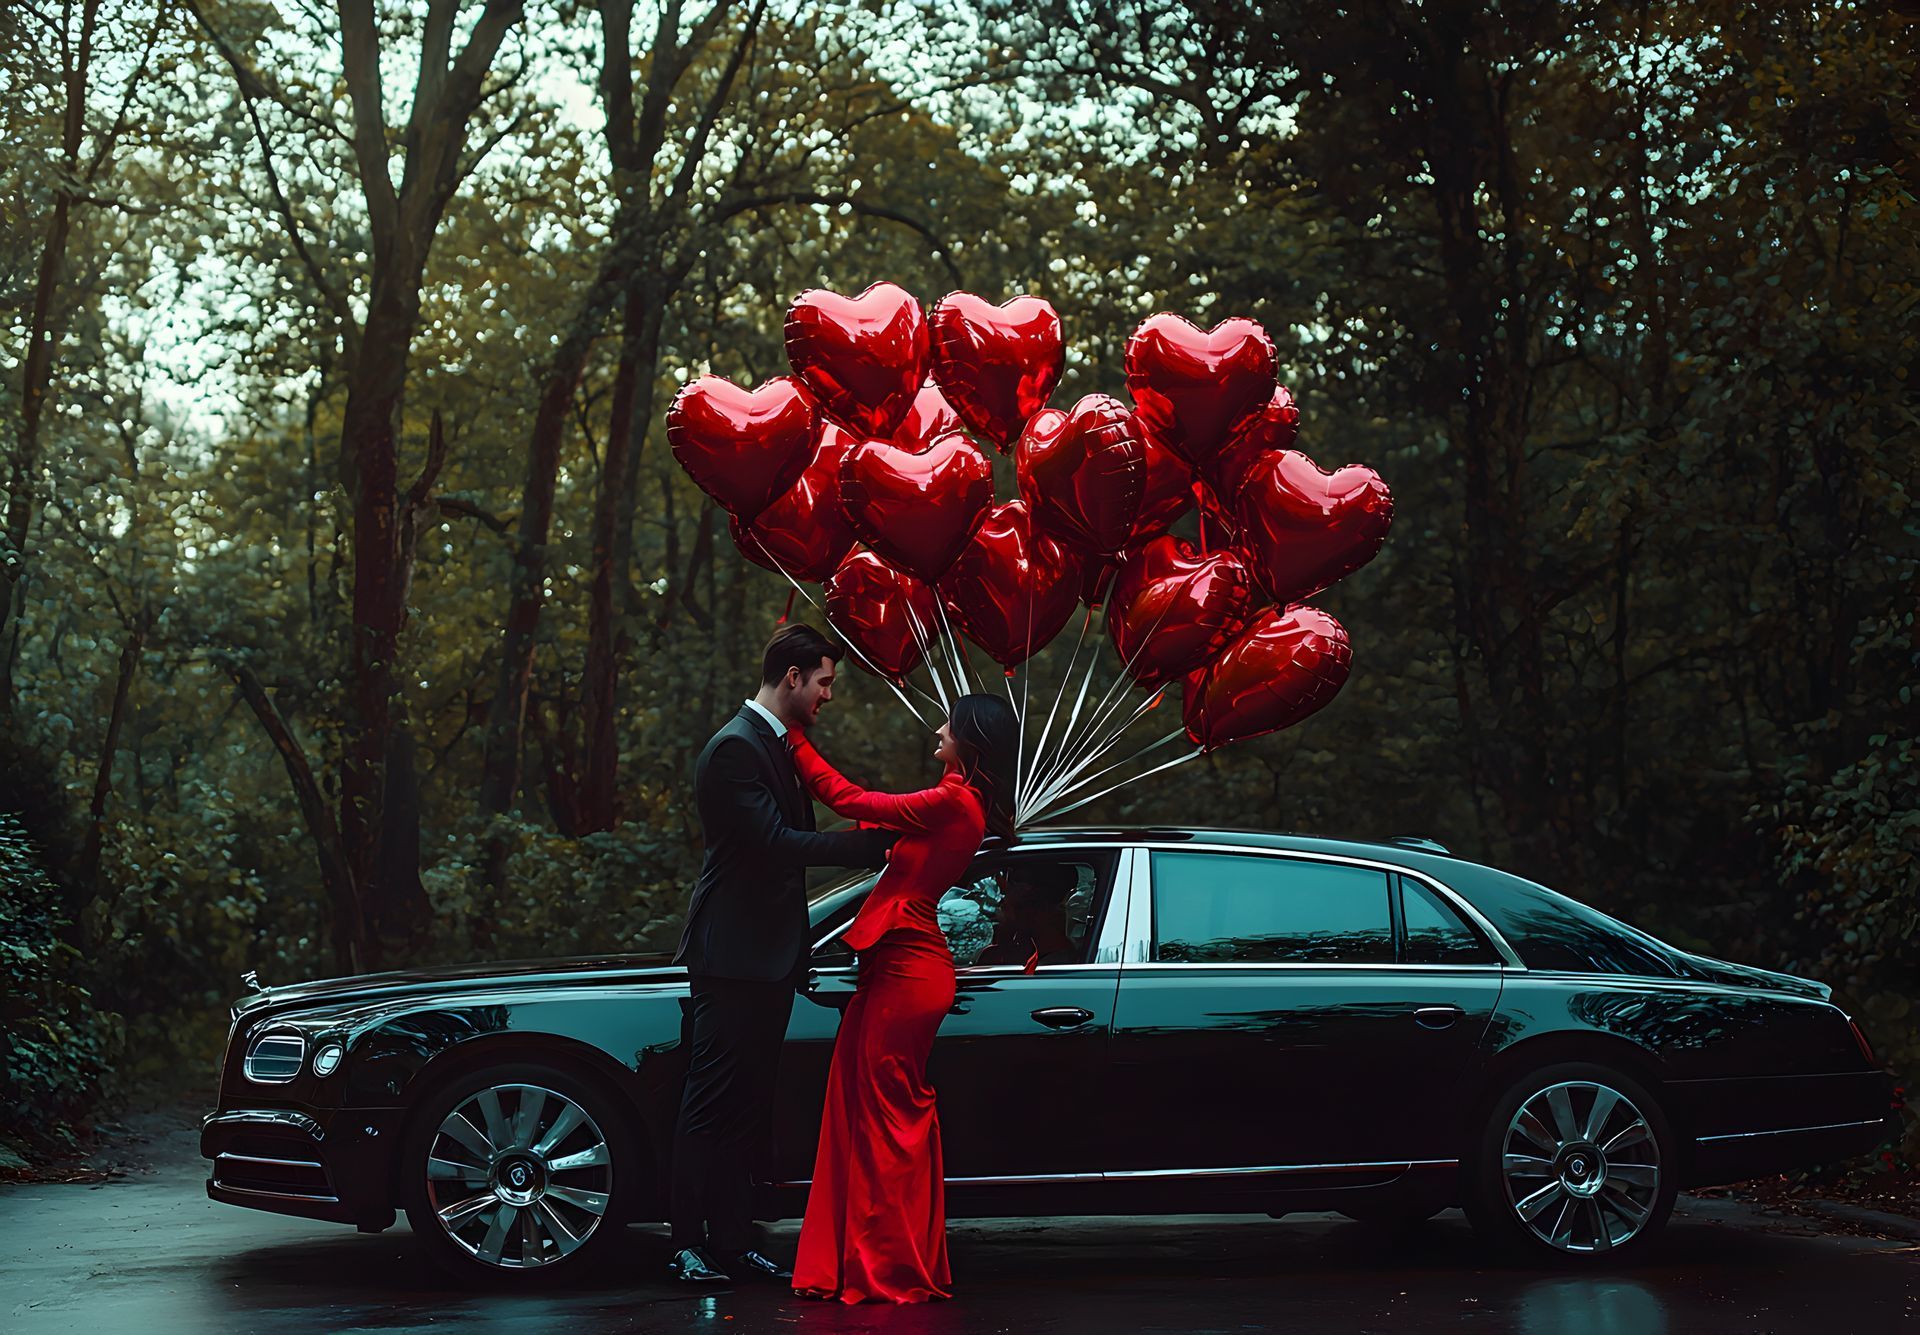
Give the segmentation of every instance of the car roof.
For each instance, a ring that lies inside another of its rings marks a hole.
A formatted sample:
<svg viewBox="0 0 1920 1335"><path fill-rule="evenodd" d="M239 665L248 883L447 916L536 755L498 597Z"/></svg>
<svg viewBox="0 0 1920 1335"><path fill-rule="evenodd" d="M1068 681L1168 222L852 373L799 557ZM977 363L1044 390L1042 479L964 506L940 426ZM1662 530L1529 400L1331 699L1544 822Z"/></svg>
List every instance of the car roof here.
<svg viewBox="0 0 1920 1335"><path fill-rule="evenodd" d="M1083 842L1216 842L1276 850L1318 852L1400 862L1418 868L1424 860L1444 859L1446 864L1462 863L1434 841L1420 836L1399 836L1377 839L1347 838L1219 826L1085 826L1048 825L1021 829L1009 847L1020 848Z"/></svg>

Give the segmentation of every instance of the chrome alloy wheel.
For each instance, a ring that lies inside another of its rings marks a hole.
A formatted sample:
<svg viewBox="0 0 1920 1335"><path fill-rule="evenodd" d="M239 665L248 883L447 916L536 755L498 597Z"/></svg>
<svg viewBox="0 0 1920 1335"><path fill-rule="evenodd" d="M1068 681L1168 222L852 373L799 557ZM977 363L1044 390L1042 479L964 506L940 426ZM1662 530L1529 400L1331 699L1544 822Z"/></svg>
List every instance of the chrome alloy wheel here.
<svg viewBox="0 0 1920 1335"><path fill-rule="evenodd" d="M512 1270L559 1262L581 1247L604 1222L613 1188L611 1156L605 1135L580 1105L553 1090L529 1084L507 1084L480 1090L456 1106L443 1120L429 1145L426 1165L428 1202L447 1236L482 1263Z"/></svg>
<svg viewBox="0 0 1920 1335"><path fill-rule="evenodd" d="M1659 1201L1661 1167L1657 1137L1645 1115L1626 1095L1604 1084L1586 1079L1552 1084L1523 1101L1508 1124L1502 1143L1502 1175L1508 1202L1522 1224L1544 1243L1562 1252L1595 1253L1619 1247L1639 1233Z"/></svg>

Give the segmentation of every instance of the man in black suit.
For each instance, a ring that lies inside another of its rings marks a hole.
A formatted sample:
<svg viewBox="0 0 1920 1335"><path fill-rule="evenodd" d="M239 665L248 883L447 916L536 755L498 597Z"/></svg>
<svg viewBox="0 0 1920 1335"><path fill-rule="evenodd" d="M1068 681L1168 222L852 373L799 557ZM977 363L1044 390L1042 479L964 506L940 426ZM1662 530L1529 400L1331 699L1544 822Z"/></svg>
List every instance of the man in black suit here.
<svg viewBox="0 0 1920 1335"><path fill-rule="evenodd" d="M841 649L812 627L793 623L774 634L766 649L759 691L709 741L697 761L694 786L707 851L675 961L688 967L691 985L687 1030L691 1056L674 1144L671 1190L672 1273L686 1282L715 1283L734 1277L790 1281L791 1270L754 1250L751 1216L751 1154L771 1139L771 1107L779 1054L809 946L804 869L809 866L878 867L894 836L878 829L816 833L812 803L800 782L784 737L789 726L809 727L830 698Z"/></svg>

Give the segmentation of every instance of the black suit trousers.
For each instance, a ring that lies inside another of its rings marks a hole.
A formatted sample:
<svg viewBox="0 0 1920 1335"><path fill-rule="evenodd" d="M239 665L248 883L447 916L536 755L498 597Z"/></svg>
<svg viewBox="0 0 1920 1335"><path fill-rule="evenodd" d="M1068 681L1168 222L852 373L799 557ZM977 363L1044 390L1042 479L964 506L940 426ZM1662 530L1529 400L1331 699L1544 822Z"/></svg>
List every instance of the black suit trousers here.
<svg viewBox="0 0 1920 1335"><path fill-rule="evenodd" d="M771 1156L773 1098L779 1058L795 996L792 981L761 982L693 974L684 1030L691 1057L674 1142L670 1211L674 1249L706 1245L724 1253L752 1248L752 1180L754 1167Z"/></svg>

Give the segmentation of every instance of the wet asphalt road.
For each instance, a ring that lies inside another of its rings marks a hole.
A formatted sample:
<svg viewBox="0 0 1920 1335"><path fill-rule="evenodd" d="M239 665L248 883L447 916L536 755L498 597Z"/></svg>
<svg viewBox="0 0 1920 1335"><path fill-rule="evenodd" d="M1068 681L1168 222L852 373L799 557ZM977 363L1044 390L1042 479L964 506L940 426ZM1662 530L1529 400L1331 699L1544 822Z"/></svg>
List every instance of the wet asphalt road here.
<svg viewBox="0 0 1920 1335"><path fill-rule="evenodd" d="M631 1229L630 1268L550 1291L516 1295L451 1289L414 1249L404 1224L378 1236L221 1206L206 1200L191 1132L181 1128L153 1145L154 1171L104 1185L0 1186L0 1329L9 1335L392 1331L529 1332L777 1332L781 1331L1000 1332L1476 1331L1560 1335L1658 1335L1705 1332L1890 1332L1920 1329L1920 1245L1833 1234L1806 1220L1766 1215L1730 1201L1682 1198L1659 1254L1630 1269L1583 1276L1489 1266L1460 1215L1451 1211L1394 1243L1335 1216L956 1221L950 1236L956 1300L917 1308L841 1308L758 1287L717 1294L688 1294L660 1276L666 1250L660 1230ZM771 1229L771 1246L791 1256L794 1225Z"/></svg>

